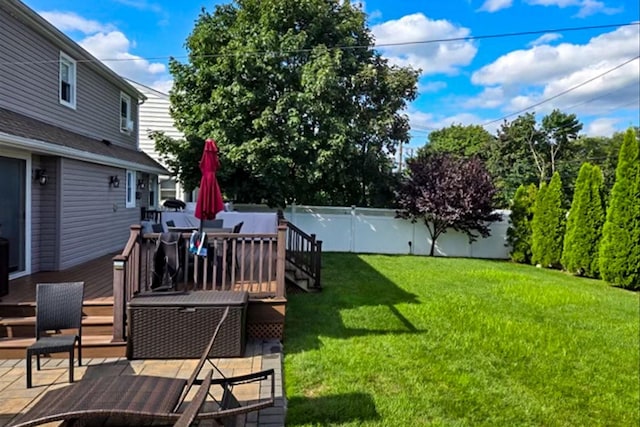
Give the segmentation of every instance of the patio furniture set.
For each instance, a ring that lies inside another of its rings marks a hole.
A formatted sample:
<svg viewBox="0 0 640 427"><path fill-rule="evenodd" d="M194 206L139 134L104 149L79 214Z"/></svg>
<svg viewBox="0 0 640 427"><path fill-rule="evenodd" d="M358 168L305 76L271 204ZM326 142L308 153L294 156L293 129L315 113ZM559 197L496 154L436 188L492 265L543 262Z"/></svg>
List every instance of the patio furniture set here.
<svg viewBox="0 0 640 427"><path fill-rule="evenodd" d="M274 405L275 387L274 370L270 369L227 378L212 361L211 357L227 357L241 354L244 348L243 334L247 295L238 296L233 293L214 293L222 296L222 300L215 300L204 292L172 296L167 301L157 296L143 297L130 308L132 319L132 338L131 358L196 358L200 355L197 365L188 379L143 375L132 375L86 379L45 393L37 403L9 424L13 427L26 427L57 421L65 421L65 425L104 425L138 425L149 422L173 425L188 425L195 420L210 420L224 426L235 425L237 416ZM46 353L70 352L69 381L73 383L73 354L76 342L78 346L78 364L81 365L81 319L83 283L38 284L36 306L37 341L27 350L27 387L31 387L31 361L33 354L38 358L37 368L40 369L39 356ZM242 405L232 391L235 385L263 382L271 393ZM190 329L179 328L182 317L195 314L189 321L195 321L199 327ZM73 329L71 334L46 336L44 331ZM160 339L167 326L176 325L164 342ZM190 402L185 401L190 392L197 384L200 388ZM208 363L212 369L206 373L202 370ZM219 387L217 394L213 386ZM172 340L180 341L177 346ZM179 337L179 332L186 336Z"/></svg>

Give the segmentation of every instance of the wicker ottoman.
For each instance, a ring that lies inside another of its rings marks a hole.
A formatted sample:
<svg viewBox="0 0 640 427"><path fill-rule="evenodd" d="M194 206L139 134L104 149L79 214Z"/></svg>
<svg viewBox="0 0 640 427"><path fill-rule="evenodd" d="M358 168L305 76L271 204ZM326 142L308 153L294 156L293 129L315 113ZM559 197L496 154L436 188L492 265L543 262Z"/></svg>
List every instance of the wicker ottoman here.
<svg viewBox="0 0 640 427"><path fill-rule="evenodd" d="M214 291L196 291L182 294L151 295L135 297L128 304L128 324L127 355L129 359L147 358L170 359L199 359L208 343L226 307L230 306L229 314L222 326L209 357L240 357L244 355L245 339L245 323L248 299L248 292Z"/></svg>

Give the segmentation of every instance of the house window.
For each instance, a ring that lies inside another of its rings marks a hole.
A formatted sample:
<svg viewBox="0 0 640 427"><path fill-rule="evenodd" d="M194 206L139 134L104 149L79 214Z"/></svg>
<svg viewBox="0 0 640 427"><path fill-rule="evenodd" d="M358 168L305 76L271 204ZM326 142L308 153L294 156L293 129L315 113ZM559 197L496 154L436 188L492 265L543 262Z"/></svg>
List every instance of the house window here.
<svg viewBox="0 0 640 427"><path fill-rule="evenodd" d="M175 179L168 177L160 177L160 200L163 201L170 199L174 199L177 198L176 189L176 183Z"/></svg>
<svg viewBox="0 0 640 427"><path fill-rule="evenodd" d="M136 205L135 195L136 189L136 180L135 182L136 175L135 171L126 170L126 175L126 205L125 203L126 208L134 208Z"/></svg>
<svg viewBox="0 0 640 427"><path fill-rule="evenodd" d="M120 112L120 128L122 132L129 133L133 131L134 124L132 119L131 98L127 95L121 92L120 97L120 101L121 105Z"/></svg>
<svg viewBox="0 0 640 427"><path fill-rule="evenodd" d="M59 62L60 66L59 71L59 101L61 104L75 109L76 105L76 62L69 56L61 52Z"/></svg>

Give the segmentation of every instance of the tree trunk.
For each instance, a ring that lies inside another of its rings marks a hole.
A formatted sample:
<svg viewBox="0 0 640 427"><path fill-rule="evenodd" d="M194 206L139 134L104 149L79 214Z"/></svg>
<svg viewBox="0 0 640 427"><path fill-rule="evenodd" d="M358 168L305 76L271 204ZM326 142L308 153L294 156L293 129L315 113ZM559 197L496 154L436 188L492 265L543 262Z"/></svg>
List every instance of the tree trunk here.
<svg viewBox="0 0 640 427"><path fill-rule="evenodd" d="M434 252L436 240L432 238L432 241L430 251L430 256L434 257Z"/></svg>

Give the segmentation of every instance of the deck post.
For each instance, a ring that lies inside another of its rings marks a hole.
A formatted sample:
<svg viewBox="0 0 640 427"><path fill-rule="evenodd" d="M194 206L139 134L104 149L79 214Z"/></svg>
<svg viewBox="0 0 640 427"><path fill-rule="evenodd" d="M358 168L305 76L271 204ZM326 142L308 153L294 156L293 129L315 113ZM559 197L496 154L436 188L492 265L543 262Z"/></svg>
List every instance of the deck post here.
<svg viewBox="0 0 640 427"><path fill-rule="evenodd" d="M127 258L122 255L116 255L113 259L113 337L112 342L124 342L125 338L125 315L124 310L126 297L125 296L125 285L127 273Z"/></svg>
<svg viewBox="0 0 640 427"><path fill-rule="evenodd" d="M286 222L278 225L277 240L276 276L276 297L285 297L285 270L286 248L286 241L287 227Z"/></svg>
<svg viewBox="0 0 640 427"><path fill-rule="evenodd" d="M140 241L141 225L135 224L130 226L130 235L122 254L113 257L113 342L123 342L125 339L125 312L127 302L133 290L139 290L140 284L140 265Z"/></svg>

